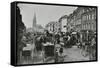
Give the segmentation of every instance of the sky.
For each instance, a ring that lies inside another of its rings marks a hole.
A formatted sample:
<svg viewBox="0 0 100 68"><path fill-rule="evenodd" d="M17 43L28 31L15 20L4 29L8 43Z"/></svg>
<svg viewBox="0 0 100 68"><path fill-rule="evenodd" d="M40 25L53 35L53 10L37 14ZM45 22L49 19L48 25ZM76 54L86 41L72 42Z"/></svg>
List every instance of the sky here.
<svg viewBox="0 0 100 68"><path fill-rule="evenodd" d="M33 22L34 14L36 14L36 18L37 24L39 24L43 26L44 28L46 24L52 21L58 21L60 17L64 15L68 15L72 13L77 7L67 6L62 6L48 5L33 4L29 4L19 3L17 6L19 7L21 12L20 13L22 16L22 20L26 27L28 28L32 27Z"/></svg>

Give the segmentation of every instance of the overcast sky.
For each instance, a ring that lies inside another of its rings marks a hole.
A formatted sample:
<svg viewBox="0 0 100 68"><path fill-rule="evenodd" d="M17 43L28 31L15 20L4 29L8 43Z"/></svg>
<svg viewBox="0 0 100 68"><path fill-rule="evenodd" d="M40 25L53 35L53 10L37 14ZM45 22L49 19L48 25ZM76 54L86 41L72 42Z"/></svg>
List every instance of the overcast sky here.
<svg viewBox="0 0 100 68"><path fill-rule="evenodd" d="M72 10L74 10L78 7L64 6L58 6L52 5L54 6L50 5L46 5L32 4L25 4L19 3L18 6L19 7L21 11L22 19L23 22L27 28L32 27L33 20L34 14L35 12L36 16L37 24L39 24L43 26L44 28L45 26L45 25L51 21L58 21L59 18L64 15L68 15L74 11Z"/></svg>

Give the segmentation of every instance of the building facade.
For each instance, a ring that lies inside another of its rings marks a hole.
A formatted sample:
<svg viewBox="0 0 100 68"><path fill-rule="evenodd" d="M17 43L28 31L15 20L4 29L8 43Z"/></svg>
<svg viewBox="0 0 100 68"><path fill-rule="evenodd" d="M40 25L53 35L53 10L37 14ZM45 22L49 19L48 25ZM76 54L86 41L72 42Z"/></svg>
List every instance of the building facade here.
<svg viewBox="0 0 100 68"><path fill-rule="evenodd" d="M51 22L50 22L45 26L46 27L44 28L50 32L54 32L55 33L60 31L61 29L61 24L59 22L53 21Z"/></svg>
<svg viewBox="0 0 100 68"><path fill-rule="evenodd" d="M64 15L59 18L60 27L62 32L66 32L67 30L67 15Z"/></svg>
<svg viewBox="0 0 100 68"><path fill-rule="evenodd" d="M96 31L96 18L97 20L96 15L96 8L84 8L84 13L82 15L82 30L89 30Z"/></svg>
<svg viewBox="0 0 100 68"><path fill-rule="evenodd" d="M67 29L70 31L72 29L75 31L88 30L96 31L96 8L91 7L93 8L87 7L78 7L74 12L67 17L67 19L68 25L67 23L68 27L71 27Z"/></svg>

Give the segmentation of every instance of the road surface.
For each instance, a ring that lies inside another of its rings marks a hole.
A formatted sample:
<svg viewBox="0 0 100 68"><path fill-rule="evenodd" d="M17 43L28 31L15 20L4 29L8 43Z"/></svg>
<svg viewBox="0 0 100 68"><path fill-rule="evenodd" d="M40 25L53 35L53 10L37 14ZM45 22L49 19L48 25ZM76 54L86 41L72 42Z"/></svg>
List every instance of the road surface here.
<svg viewBox="0 0 100 68"><path fill-rule="evenodd" d="M85 57L81 54L81 51L83 51L75 46L71 47L73 48L64 48L64 55L66 55L64 59L64 62L79 61L85 61L89 60L89 56ZM43 61L43 57L44 58L41 52L39 52L33 55L36 55L32 58L30 57L26 58L22 58L21 63L22 64L31 64L44 63L54 63L54 57L49 57L45 59L46 62Z"/></svg>

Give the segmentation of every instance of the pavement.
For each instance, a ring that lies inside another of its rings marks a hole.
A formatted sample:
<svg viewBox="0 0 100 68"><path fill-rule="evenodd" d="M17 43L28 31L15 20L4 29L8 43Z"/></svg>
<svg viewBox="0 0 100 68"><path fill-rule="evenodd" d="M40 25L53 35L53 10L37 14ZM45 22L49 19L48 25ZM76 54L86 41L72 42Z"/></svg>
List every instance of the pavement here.
<svg viewBox="0 0 100 68"><path fill-rule="evenodd" d="M78 61L85 61L89 60L89 56L84 57L81 53L82 50L79 48L76 47L78 46L74 46L71 48L64 48L64 53L65 57L64 58L64 62ZM54 63L54 57L49 57L46 59L45 60L47 61L44 62L43 60L44 58L41 52L38 52L36 57L35 55L33 58L30 57L26 59L25 58L20 61L22 61L21 64L31 64L44 63Z"/></svg>
<svg viewBox="0 0 100 68"><path fill-rule="evenodd" d="M81 53L82 49L78 48L76 47L78 46L74 46L71 48L64 48L64 54L65 58L64 56L64 62L68 62L77 61L85 61L89 60L89 56L84 57ZM49 62L54 63L54 59L52 59L46 63L51 63Z"/></svg>
<svg viewBox="0 0 100 68"><path fill-rule="evenodd" d="M64 62L77 61L84 61L89 60L89 56L84 57L81 53L82 50L78 48L76 47L78 46L74 46L71 48L66 48L68 49L64 48L64 54L67 56L64 58Z"/></svg>

